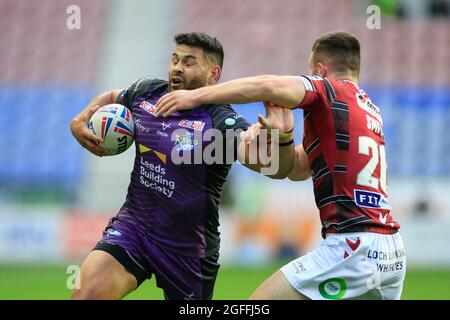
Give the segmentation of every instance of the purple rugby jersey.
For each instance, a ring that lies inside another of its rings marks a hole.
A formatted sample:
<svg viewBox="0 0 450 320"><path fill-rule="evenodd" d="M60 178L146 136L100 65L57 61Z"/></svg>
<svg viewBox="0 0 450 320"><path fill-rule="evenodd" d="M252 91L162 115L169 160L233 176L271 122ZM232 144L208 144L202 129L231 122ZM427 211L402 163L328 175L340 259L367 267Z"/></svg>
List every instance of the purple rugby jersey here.
<svg viewBox="0 0 450 320"><path fill-rule="evenodd" d="M236 160L237 139L225 139L227 129L246 130L249 126L246 120L239 116L229 105L205 105L186 112L176 113L167 118L156 117L154 103L167 92L168 85L167 81L150 77L139 80L119 94L116 102L124 105L132 111L135 123L135 134L136 156L126 200L119 212L113 220L120 234L120 223L135 231L126 235L128 241L141 242L143 238L154 242L164 248L183 255L198 257L205 257L218 251L220 241L218 229L219 224L218 209L222 188L231 167L231 163L223 164L206 164L201 153L212 141L202 141L202 134L209 129L216 129L222 134L224 150L235 153L232 159ZM177 164L171 154L182 156L189 155L191 163L195 160L196 151L202 160L197 164ZM107 241L120 245L120 238L111 235Z"/></svg>

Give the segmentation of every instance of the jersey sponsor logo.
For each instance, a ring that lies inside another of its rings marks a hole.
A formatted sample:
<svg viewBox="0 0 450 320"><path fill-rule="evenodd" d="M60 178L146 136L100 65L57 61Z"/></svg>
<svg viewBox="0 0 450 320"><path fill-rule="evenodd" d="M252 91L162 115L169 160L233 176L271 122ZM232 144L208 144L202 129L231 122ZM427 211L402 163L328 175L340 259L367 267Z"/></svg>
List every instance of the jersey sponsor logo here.
<svg viewBox="0 0 450 320"><path fill-rule="evenodd" d="M342 299L346 293L347 287L345 280L341 278L332 278L324 281L319 284L319 291L323 298L334 300Z"/></svg>
<svg viewBox="0 0 450 320"><path fill-rule="evenodd" d="M161 124L162 128L162 132L161 130L157 130L156 133L156 134L166 138L168 137L168 134L165 132L164 132L166 129L171 127L171 123L167 124L163 121Z"/></svg>
<svg viewBox="0 0 450 320"><path fill-rule="evenodd" d="M379 107L378 107L372 103L369 97L363 92L358 92L354 95L356 95L356 99L358 106L376 118L381 124L382 126L383 122L381 117L381 113Z"/></svg>
<svg viewBox="0 0 450 320"><path fill-rule="evenodd" d="M236 122L237 121L233 118L229 118L225 119L224 123L228 126L233 126Z"/></svg>
<svg viewBox="0 0 450 320"><path fill-rule="evenodd" d="M144 146L146 145L139 144L138 146L139 152L142 154L151 151L165 164L166 164L167 160L167 155L161 152L155 150L151 148Z"/></svg>
<svg viewBox="0 0 450 320"><path fill-rule="evenodd" d="M140 184L154 192L161 194L166 197L170 199L173 195L176 188L176 184L174 180L168 179L166 175L167 171L163 165L159 164L156 165L155 163L148 161L141 155L140 163L139 180ZM149 151L153 151L156 156L166 165L166 155L157 151L151 149L140 144L139 147L141 154Z"/></svg>
<svg viewBox="0 0 450 320"><path fill-rule="evenodd" d="M140 103L139 107L143 109L149 113L154 116L156 116L156 112L157 110L156 106L145 100Z"/></svg>
<svg viewBox="0 0 450 320"><path fill-rule="evenodd" d="M197 144L198 146L198 142L195 138L194 140L194 135L191 131L181 135L175 135L175 144L177 151L189 151L193 149Z"/></svg>
<svg viewBox="0 0 450 320"><path fill-rule="evenodd" d="M150 129L142 124L141 121L141 119L135 116L134 118L135 126L137 130L138 131L142 133L149 133L150 131Z"/></svg>
<svg viewBox="0 0 450 320"><path fill-rule="evenodd" d="M182 119L179 123L178 125L182 127L183 127L199 131L202 131L205 125L205 123L201 121L196 120L192 120Z"/></svg>
<svg viewBox="0 0 450 320"><path fill-rule="evenodd" d="M162 129L164 132L166 129L171 127L171 126L170 122L169 124L166 124L164 121L161 123Z"/></svg>
<svg viewBox="0 0 450 320"><path fill-rule="evenodd" d="M355 189L354 192L354 200L357 205L361 207L373 208L380 209L391 209L391 208L387 200L382 194L374 192L363 190Z"/></svg>
<svg viewBox="0 0 450 320"><path fill-rule="evenodd" d="M118 231L112 228L108 228L106 231L107 236L120 236L122 235L121 232Z"/></svg>

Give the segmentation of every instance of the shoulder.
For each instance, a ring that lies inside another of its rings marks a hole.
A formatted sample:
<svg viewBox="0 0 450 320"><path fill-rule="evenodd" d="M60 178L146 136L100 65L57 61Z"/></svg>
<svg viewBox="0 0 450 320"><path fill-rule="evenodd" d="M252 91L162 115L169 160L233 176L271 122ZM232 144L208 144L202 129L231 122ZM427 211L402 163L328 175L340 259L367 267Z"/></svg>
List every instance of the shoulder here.
<svg viewBox="0 0 450 320"><path fill-rule="evenodd" d="M168 82L165 80L159 78L148 76L150 77L145 77L140 79L131 85L130 87L132 87L134 92L138 93L151 92L163 91L167 89Z"/></svg>
<svg viewBox="0 0 450 320"><path fill-rule="evenodd" d="M162 94L167 88L168 81L153 77L145 77L136 81L120 92L116 98L116 102L124 105L131 109L132 109L134 101L139 97L153 93L157 94L158 93Z"/></svg>
<svg viewBox="0 0 450 320"><path fill-rule="evenodd" d="M324 77L307 75L301 75L300 77L304 84L306 92L318 94L319 96L323 96L323 98L331 102L335 100L340 91L344 90L345 85L345 81L333 79Z"/></svg>

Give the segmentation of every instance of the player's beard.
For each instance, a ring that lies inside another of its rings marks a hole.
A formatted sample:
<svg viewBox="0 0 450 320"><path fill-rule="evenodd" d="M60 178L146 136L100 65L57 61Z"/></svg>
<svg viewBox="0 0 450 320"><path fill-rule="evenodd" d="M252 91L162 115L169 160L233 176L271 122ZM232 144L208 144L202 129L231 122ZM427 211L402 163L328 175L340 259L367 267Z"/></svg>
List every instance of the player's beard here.
<svg viewBox="0 0 450 320"><path fill-rule="evenodd" d="M188 80L184 77L180 77L183 79L183 84L181 88L173 89L171 83L171 77L169 77L169 81L168 90L170 92L172 91L181 89L186 90L192 90L203 87L207 85L207 75L201 75L203 76L198 76Z"/></svg>

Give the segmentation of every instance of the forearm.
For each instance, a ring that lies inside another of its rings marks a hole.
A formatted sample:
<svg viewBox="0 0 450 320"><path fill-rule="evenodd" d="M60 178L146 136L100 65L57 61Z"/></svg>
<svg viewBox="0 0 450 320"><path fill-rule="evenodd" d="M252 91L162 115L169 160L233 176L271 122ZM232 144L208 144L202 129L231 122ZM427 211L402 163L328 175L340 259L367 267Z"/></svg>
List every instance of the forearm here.
<svg viewBox="0 0 450 320"><path fill-rule="evenodd" d="M286 178L291 171L293 167L295 158L295 147L293 135L293 131L288 133L280 133L272 136L271 145L271 165L277 169L276 173L272 175L267 175L271 178L276 179L282 179Z"/></svg>
<svg viewBox="0 0 450 320"><path fill-rule="evenodd" d="M279 146L279 152L278 156L279 162L278 171L273 175L269 175L267 176L273 179L283 179L287 177L293 168L295 156L295 150L293 142L290 146Z"/></svg>
<svg viewBox="0 0 450 320"><path fill-rule="evenodd" d="M71 130L73 134L76 127L79 123L81 121L80 116L81 115L86 112L90 109L98 105L99 106L103 106L109 104L115 103L117 95L120 90L114 90L116 91L111 91L102 93L98 95L90 101L84 109L72 120L71 125ZM83 120L84 122L84 117Z"/></svg>
<svg viewBox="0 0 450 320"><path fill-rule="evenodd" d="M289 172L288 177L291 181L302 181L307 180L310 176L310 169L306 153L304 150L303 145L300 145L295 148L295 158L293 166L291 171Z"/></svg>
<svg viewBox="0 0 450 320"><path fill-rule="evenodd" d="M97 105L102 106L109 104L115 103L117 95L120 90L112 90L114 91L110 91L102 93L93 98L88 104L85 109L92 107Z"/></svg>
<svg viewBox="0 0 450 320"><path fill-rule="evenodd" d="M258 139L255 139L249 144L242 142L240 149L239 161L248 168L252 170L267 176L273 179L282 179L286 178L293 168L295 156L295 150L292 133L287 134L282 134L278 136L273 136L271 140L266 140L264 143L261 134Z"/></svg>
<svg viewBox="0 0 450 320"><path fill-rule="evenodd" d="M265 75L245 78L229 81L222 84L200 88L195 91L195 100L197 105L206 104L219 104L223 103L238 104L242 104L260 101L270 101L284 107L294 108L301 102L304 96L304 92L303 83L294 77L288 76L275 76Z"/></svg>

